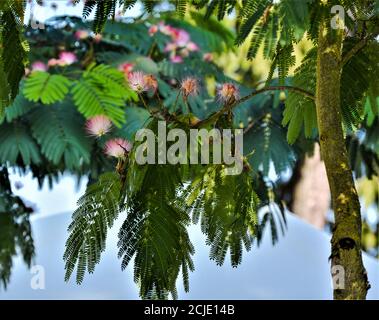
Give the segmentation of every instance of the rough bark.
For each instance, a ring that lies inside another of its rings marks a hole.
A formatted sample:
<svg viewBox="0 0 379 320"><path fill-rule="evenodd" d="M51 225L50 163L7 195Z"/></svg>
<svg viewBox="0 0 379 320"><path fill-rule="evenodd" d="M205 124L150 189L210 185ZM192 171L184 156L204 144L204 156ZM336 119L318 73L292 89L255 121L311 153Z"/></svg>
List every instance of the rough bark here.
<svg viewBox="0 0 379 320"><path fill-rule="evenodd" d="M331 257L332 273L344 274L344 288L334 288L334 299L365 299L369 286L365 269L362 261L361 240L361 223L360 204L349 164L342 125L340 106L341 52L342 51L343 31L326 29L327 20L319 26L317 72L316 107L322 159L324 160L331 192L332 206L335 217L335 223L331 243L332 250Z"/></svg>

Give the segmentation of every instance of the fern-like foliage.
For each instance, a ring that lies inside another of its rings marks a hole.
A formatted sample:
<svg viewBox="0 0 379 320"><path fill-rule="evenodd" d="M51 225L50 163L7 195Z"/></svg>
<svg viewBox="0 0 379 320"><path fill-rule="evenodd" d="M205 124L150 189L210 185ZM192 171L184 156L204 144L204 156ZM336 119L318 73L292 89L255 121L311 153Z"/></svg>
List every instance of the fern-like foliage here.
<svg viewBox="0 0 379 320"><path fill-rule="evenodd" d="M96 33L100 33L103 29L106 22L108 18L114 19L115 17L116 8L118 0L111 0L101 1L95 0L91 0L85 2L83 10L83 16L87 18L95 7L96 7L94 23L93 24L93 28Z"/></svg>
<svg viewBox="0 0 379 320"><path fill-rule="evenodd" d="M89 0L85 2L83 10L83 17L85 18L89 17L92 12L95 11L95 17L93 23L93 30L97 33L101 33L103 30L106 23L109 18L114 20L117 9L121 9L123 12L134 7L138 0ZM154 7L161 1L141 0L145 10L149 13L153 13ZM181 10L183 9L183 4L179 3L177 8Z"/></svg>
<svg viewBox="0 0 379 320"><path fill-rule="evenodd" d="M38 165L41 161L41 157L39 149L36 143L31 134L30 129L25 126L25 124L18 122L12 123L7 123L0 126L0 137L2 137L2 140L0 140L0 163L8 163L11 165L15 165L19 162L20 158L25 165L29 165L33 163Z"/></svg>
<svg viewBox="0 0 379 320"><path fill-rule="evenodd" d="M378 59L368 54L366 50L361 50L352 57L344 66L341 78L341 108L344 122L348 129L352 130L358 128L364 117L364 97L369 89L370 81L376 73L377 69L375 69L375 63ZM351 48L353 44L347 40L344 44L344 52L348 52ZM373 85L377 81L372 82Z"/></svg>
<svg viewBox="0 0 379 320"><path fill-rule="evenodd" d="M22 199L12 193L7 168L0 165L0 241L1 245L0 250L0 287L4 287L6 289L10 279L14 257L20 252L23 259L29 268L30 267L35 253L34 243L31 232L31 227L29 219L30 215L33 211L31 208L25 205Z"/></svg>
<svg viewBox="0 0 379 320"><path fill-rule="evenodd" d="M210 1L201 1L196 5L199 7L204 7L205 5L206 9L205 18L209 18L210 16L214 14L216 15L218 20L222 20L225 16L226 14L230 14L234 8L238 1L234 0L212 0Z"/></svg>
<svg viewBox="0 0 379 320"><path fill-rule="evenodd" d="M285 105L285 110L283 114L283 125L288 125L287 138L288 142L292 144L298 137L302 129L304 129L305 136L309 138L313 135L315 130L317 130L317 120L316 109L314 101L309 98L294 92L289 92ZM315 93L316 89L316 67L315 63L317 54L317 48L312 48L304 58L300 67L295 70L295 74L293 78L292 83L294 86L302 88Z"/></svg>
<svg viewBox="0 0 379 320"><path fill-rule="evenodd" d="M309 17L308 12L308 5L314 0L304 1L284 0L279 3L275 3L269 0L244 0L238 19L242 22L236 40L236 44L240 45L250 37L250 45L247 56L248 60L256 57L259 48L263 45L264 53L265 58L270 59L272 63L267 82L271 81L275 70L278 70L279 79L281 84L283 84L291 66L295 65L295 58L293 54L293 43L300 40L307 29Z"/></svg>
<svg viewBox="0 0 379 320"><path fill-rule="evenodd" d="M130 155L126 174L125 191L127 195L127 200L125 207L128 215L119 232L119 256L122 260L122 269L126 268L134 255L134 279L139 285L141 298L166 298L170 292L173 298L177 298L176 287L176 280L180 271L182 271L184 286L188 292L189 284L188 273L194 269L191 255L195 252L186 229L190 222L189 214L177 199L177 193L183 183L182 167L168 164L162 165L140 165L136 163L134 152ZM147 127L157 133L157 119L150 121ZM137 142L136 148L142 144Z"/></svg>
<svg viewBox="0 0 379 320"><path fill-rule="evenodd" d="M26 99L24 95L19 93L13 102L9 107L7 107L3 116L4 117L0 117L0 124L4 122L4 121L9 122L11 122L16 119L26 114L34 108L34 103ZM21 92L22 90L22 85L20 90Z"/></svg>
<svg viewBox="0 0 379 320"><path fill-rule="evenodd" d="M244 5L241 11L241 17L243 18L239 32L236 39L236 44L239 45L243 43L247 38L252 31L255 35L255 37L253 36L249 50L250 53L248 54L249 58L254 58L255 54L259 47L263 39L263 37L259 35L261 28L262 30L263 23L266 23L262 17L271 1L266 1L248 1ZM256 43L253 42L256 41Z"/></svg>
<svg viewBox="0 0 379 320"><path fill-rule="evenodd" d="M6 106L12 103L13 100L17 95L19 88L19 84L24 74L25 67L27 62L27 56L28 46L23 36L23 21L25 5L24 1L3 0L0 5L0 42L1 40L0 57L0 116L1 116Z"/></svg>
<svg viewBox="0 0 379 320"><path fill-rule="evenodd" d="M171 165L149 165L149 167L137 169L145 171L142 182L135 181L134 187L140 187L140 191L131 193L127 203L127 209L128 215L120 230L119 237L119 257L122 257L122 268L125 268L134 255L134 278L140 287L140 294L142 298L166 298L169 292L176 299L176 280L180 271L182 271L185 290L189 290L188 272L194 269L191 256L194 252L186 227L191 223L187 212L175 203L176 186L178 186L178 168ZM140 174L130 171L131 176L128 181L141 178Z"/></svg>
<svg viewBox="0 0 379 320"><path fill-rule="evenodd" d="M256 230L258 222L257 215L258 198L253 189L252 181L248 173L244 172L239 175L226 175L222 165L213 165L208 167L202 175L195 178L192 183L185 192L185 198L193 213L193 220L196 224L200 219L202 232L207 236L207 244L211 245L210 252L210 258L220 265L224 263L225 257L228 251L230 251L231 263L234 268L241 263L243 248L250 250L253 237L256 236Z"/></svg>
<svg viewBox="0 0 379 320"><path fill-rule="evenodd" d="M350 164L356 174L357 178L363 177L367 177L369 179L376 178L379 174L379 152L369 147L364 141L362 143L357 137L349 136L347 140L347 147L349 155Z"/></svg>
<svg viewBox="0 0 379 320"><path fill-rule="evenodd" d="M38 71L32 73L30 77L25 81L24 91L23 92L26 98L31 101L36 102L40 101L44 104L51 104L63 100L68 92L70 87L71 83L68 78L61 75L51 74L44 72Z"/></svg>
<svg viewBox="0 0 379 320"><path fill-rule="evenodd" d="M125 120L125 113L124 109L126 101L132 99L136 99L136 94L127 87L124 76L120 71L105 65L91 65L84 73L81 79L76 83L74 85L72 89L73 100L79 111L86 117L91 117L99 114L103 114L107 116L119 127Z"/></svg>
<svg viewBox="0 0 379 320"><path fill-rule="evenodd" d="M253 180L260 202L260 210L259 221L257 229L257 236L256 236L258 247L261 243L263 238L263 234L266 229L267 225L269 225L269 231L271 235L272 244L275 245L279 239L279 229L283 236L287 227L286 214L284 203L282 201L280 192L273 182L259 172L258 172L253 175Z"/></svg>
<svg viewBox="0 0 379 320"><path fill-rule="evenodd" d="M344 125L349 130L356 130L362 122L364 117L365 97L374 97L375 92L370 91L369 84L373 89L376 82L372 81L377 71L375 62L377 58L370 54L370 46L366 49L359 52L353 56L343 68L341 78L341 111ZM307 138L314 136L317 131L317 119L315 102L311 99L295 92L289 92L283 117L283 125L288 125L288 129L287 138L289 143L293 143L298 137L302 129L304 129L304 133ZM316 71L317 47L310 49L304 58L300 67L295 70L295 74L291 84L297 87L305 89L310 92L316 93ZM344 48L345 53L351 50L352 46L351 40L346 40ZM375 104L376 98L371 100Z"/></svg>
<svg viewBox="0 0 379 320"><path fill-rule="evenodd" d="M296 158L295 152L291 149L286 141L286 136L280 125L280 119L278 117L276 112L269 112L261 115L262 119L259 121L252 123L245 135L244 139L246 154L253 153L249 157L249 162L253 168L259 169L265 176L269 175L270 168L272 165L278 175L293 166ZM257 150L261 150L264 152L257 152ZM284 154L288 155L285 157L281 156Z"/></svg>
<svg viewBox="0 0 379 320"><path fill-rule="evenodd" d="M179 15L180 17L184 17L185 13L186 13L187 5L188 0L175 0L175 5L176 11Z"/></svg>
<svg viewBox="0 0 379 320"><path fill-rule="evenodd" d="M89 164L90 160L90 145L83 129L84 123L82 119L72 105L66 103L52 106L40 106L34 109L30 115L31 127L33 135L41 146L41 151L44 156L56 166L63 160L66 168L71 170L75 168L79 168L85 164ZM50 124L47 127L46 122Z"/></svg>
<svg viewBox="0 0 379 320"><path fill-rule="evenodd" d="M68 242L65 256L68 279L78 262L78 281L82 281L88 259L89 249L81 254L72 248L85 247L95 251L93 262L88 270L92 272L101 251L84 243L85 236L78 235L80 231L92 239L99 233L97 225L101 222L94 221L98 211L105 212L100 216L113 215L117 210L125 210L127 214L119 233L119 256L122 260L122 269L126 268L134 257L134 278L140 289L141 298L167 298L170 293L176 299L176 278L182 272L185 290L189 289L189 272L194 270L192 259L194 249L188 234L187 227L191 221L190 214L192 210L194 222L201 219L202 231L206 234L207 242L211 247L210 257L219 264L223 263L227 252L230 251L232 265L236 266L241 262L243 249L249 250L253 239L257 234L257 213L258 199L253 188L252 179L247 171L240 175L232 176L226 174L223 165L210 165L206 167L188 165L184 166L167 164L140 165L136 162L135 153L142 143L138 141L126 160L119 160L117 168L120 173L116 200L115 194L105 190L106 184L101 192L101 179L96 184L96 193L88 192L82 199L78 211L85 214L75 214L70 229L71 233ZM146 126L157 134L158 119L154 118ZM174 125L185 129L189 125L184 121ZM91 225L91 230L85 231L83 225ZM91 218L90 222L83 220L82 216ZM108 198L108 194L112 194L112 204ZM103 195L104 199L98 198Z"/></svg>
<svg viewBox="0 0 379 320"><path fill-rule="evenodd" d="M73 220L68 229L70 235L67 241L64 256L66 273L65 278L67 282L76 267L76 279L77 283L82 283L86 269L91 274L94 270L96 264L100 261L101 253L105 250L106 238L108 229L111 228L118 215L119 211L120 191L121 185L119 177L116 173L106 173L101 176L97 182L88 187L85 194L78 202L78 208L73 215Z"/></svg>

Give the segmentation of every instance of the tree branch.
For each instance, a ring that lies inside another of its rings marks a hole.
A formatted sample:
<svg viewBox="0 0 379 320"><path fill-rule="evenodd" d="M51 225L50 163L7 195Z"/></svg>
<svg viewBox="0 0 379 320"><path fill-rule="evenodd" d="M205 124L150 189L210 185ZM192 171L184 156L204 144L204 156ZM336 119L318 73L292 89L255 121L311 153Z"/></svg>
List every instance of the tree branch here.
<svg viewBox="0 0 379 320"><path fill-rule="evenodd" d="M379 35L379 31L378 31L369 35L362 39L354 45L352 49L343 56L341 60L340 65L342 67L348 62L349 62L352 57L361 50L367 45L369 41L374 39Z"/></svg>
<svg viewBox="0 0 379 320"><path fill-rule="evenodd" d="M244 134L245 134L249 131L261 120L266 116L267 116L267 113L265 113L253 121L251 122L244 128L243 133Z"/></svg>
<svg viewBox="0 0 379 320"><path fill-rule="evenodd" d="M357 53L367 45L369 39L366 36L365 38L356 43L351 50L344 55L340 63L341 67L342 67Z"/></svg>
<svg viewBox="0 0 379 320"><path fill-rule="evenodd" d="M298 87L288 86L271 86L256 90L245 96L228 105L226 105L221 109L212 115L208 118L197 123L194 127L197 128L209 124L213 123L218 120L220 116L229 110L231 110L240 104L262 93L269 91L275 91L277 90L284 91L286 90L295 92L300 94L312 100L315 100L315 96L310 92Z"/></svg>
<svg viewBox="0 0 379 320"><path fill-rule="evenodd" d="M248 100L253 97L264 92L271 91L278 91L276 90L284 91L286 90L295 92L300 94L313 100L315 100L315 96L310 92L301 88L297 87L289 86L268 86L270 87L265 87L261 89L255 91L236 101L233 106L237 105Z"/></svg>

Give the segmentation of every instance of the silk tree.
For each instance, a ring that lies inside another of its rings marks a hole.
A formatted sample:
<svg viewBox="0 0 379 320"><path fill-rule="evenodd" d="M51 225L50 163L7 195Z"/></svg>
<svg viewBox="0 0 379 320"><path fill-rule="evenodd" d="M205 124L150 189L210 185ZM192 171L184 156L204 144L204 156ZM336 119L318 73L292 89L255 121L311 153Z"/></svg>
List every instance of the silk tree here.
<svg viewBox="0 0 379 320"><path fill-rule="evenodd" d="M345 139L346 132L358 128L364 117L363 106L366 97L375 102L378 83L374 75L377 71L377 56L374 52L379 48L376 39L378 32L378 1L341 1L323 0L293 1L289 0L275 1L266 0L222 1L194 1L190 3L198 8L205 8L205 19L214 14L221 20L236 8L238 14L239 28L236 44L252 41L246 58L253 59L262 44L265 57L272 61L272 67L264 90L276 89L269 86L273 74L277 71L282 85L285 83L290 67L295 64L293 45L307 35L313 42L315 47L310 50L302 63L295 73L293 84L297 89L290 91L284 112L284 125L289 125L288 136L289 143L293 143L302 130L308 138L317 130L321 148L321 155L325 163L329 182L335 219L331 248L332 271L342 265L345 278L345 287L334 289L334 298L339 299L365 299L369 286L362 260L361 237L361 216L359 200L348 158ZM188 1L175 1L178 14L185 14ZM132 6L137 1L119 1L126 7ZM100 18L94 26L99 28L105 21ZM313 92L314 99L307 94L301 90ZM153 10L153 5L146 4L148 9Z"/></svg>
<svg viewBox="0 0 379 320"><path fill-rule="evenodd" d="M187 10L196 9L203 10L205 20L216 16L220 21L235 9L238 31L235 44L240 45L246 41L251 41L246 59L253 59L262 45L265 58L271 61L272 65L265 85L226 103L213 113L199 121L190 115L178 117L163 108L150 113L153 118L148 127L154 131L158 119L165 119L175 126L180 125L183 129L218 126L224 128L232 125L233 112L244 103L266 92L283 91L287 94L282 124L288 127L287 141L293 145L302 134L307 138L318 138L327 172L335 218L331 249L332 272L339 270L344 276L344 287L334 288L335 299L365 299L369 285L362 259L360 206L347 153L345 136L360 126L367 113L377 114L378 72L377 40L378 30L378 1L281 0L246 0L174 1L178 15L185 15ZM181 171L176 167L150 167L142 170L133 161L133 150L129 159L119 159L117 166L118 175L106 174L88 189L70 227L71 232L65 256L69 276L77 264L78 281L82 282L85 269L92 273L103 249L106 228L111 225L121 209L129 208L129 215L120 232L120 252L124 268L136 253L136 279L141 281L141 295L145 297L165 297L170 290L175 296L175 281L181 267L188 288L188 271L193 268L190 256L194 252L184 227L189 223L188 210L197 210L194 219L203 219L203 227L212 246L211 257L221 264L229 247L233 265L240 263L241 243L249 247L246 231L256 236L261 231L255 227L257 199L253 184L245 173L237 178L220 178L218 167L197 168L189 175L190 170ZM1 6L3 22L2 39L7 45L3 47L1 61L20 69L19 64L24 62L25 45L11 41L10 30L19 28L15 16L21 16L19 2L8 0ZM137 1L115 0L105 1L96 0L86 2L83 13L86 18L95 9L94 32L102 32L108 19L114 17L118 5L125 10L135 5ZM163 211L171 213L178 223L165 225L163 230L167 235L164 244L170 244L166 251L151 252L143 258L144 243L157 232L150 225L160 226L165 216ZM10 72L2 63L0 77L5 84L2 97L3 104L8 104L17 94L17 82L21 77L18 72ZM290 68L295 64L294 45L305 37L311 38L313 45L290 80L288 76ZM230 211L221 219L217 219L211 207L223 208L229 200L241 219L232 224L238 229L228 230L226 224ZM182 197L174 201L182 181L179 177L191 180L191 189L182 190ZM29 98L38 100L42 98L29 82ZM152 12L159 2L143 1L146 12ZM16 44L20 54L11 57L7 48ZM229 192L235 199L225 196L230 190L246 190L244 194ZM120 195L128 195L128 201L119 203ZM164 258L159 266L156 257L162 253ZM93 202L99 204L94 215ZM175 262L169 263L171 256L177 256ZM152 207L157 209L156 215L151 215ZM251 168L247 162L245 168L248 173ZM336 5L339 12L345 14L336 16ZM162 194L161 189L167 189L167 194ZM272 81L277 74L279 82ZM78 88L76 97L81 101ZM366 103L371 109L363 109ZM215 184L217 189L210 192ZM153 180L160 184L151 184ZM90 72L85 76L91 78Z"/></svg>

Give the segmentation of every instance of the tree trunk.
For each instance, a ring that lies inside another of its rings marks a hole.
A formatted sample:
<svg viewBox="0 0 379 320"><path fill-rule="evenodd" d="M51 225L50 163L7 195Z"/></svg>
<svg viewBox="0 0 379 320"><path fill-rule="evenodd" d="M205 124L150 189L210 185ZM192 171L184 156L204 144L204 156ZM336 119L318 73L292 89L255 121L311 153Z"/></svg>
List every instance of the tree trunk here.
<svg viewBox="0 0 379 320"><path fill-rule="evenodd" d="M343 30L332 30L327 28L328 21L320 22L318 44L316 102L318 126L320 139L321 155L325 163L331 193L332 205L335 217L335 222L331 244L331 258L333 279L339 279L334 288L334 299L365 299L369 286L365 269L362 262L361 239L361 223L360 204L349 164L342 125L342 120L340 108L340 82L342 69L340 65L343 37Z"/></svg>

